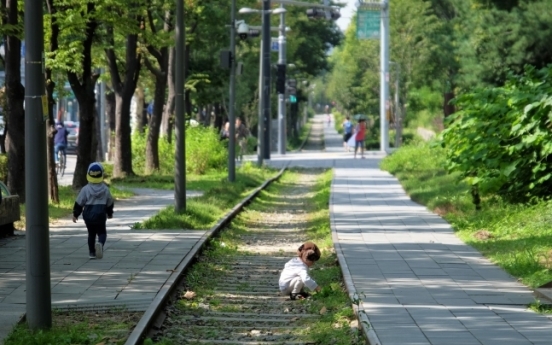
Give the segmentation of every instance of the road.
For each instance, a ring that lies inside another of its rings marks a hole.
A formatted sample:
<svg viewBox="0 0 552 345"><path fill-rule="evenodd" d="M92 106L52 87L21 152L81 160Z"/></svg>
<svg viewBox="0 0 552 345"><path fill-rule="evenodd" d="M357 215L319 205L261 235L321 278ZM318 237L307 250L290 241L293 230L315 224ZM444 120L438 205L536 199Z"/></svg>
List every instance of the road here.
<svg viewBox="0 0 552 345"><path fill-rule="evenodd" d="M58 185L63 186L67 186L72 184L74 172L76 164L77 156L74 154L67 153L67 158L66 169L64 175L61 177L58 176Z"/></svg>

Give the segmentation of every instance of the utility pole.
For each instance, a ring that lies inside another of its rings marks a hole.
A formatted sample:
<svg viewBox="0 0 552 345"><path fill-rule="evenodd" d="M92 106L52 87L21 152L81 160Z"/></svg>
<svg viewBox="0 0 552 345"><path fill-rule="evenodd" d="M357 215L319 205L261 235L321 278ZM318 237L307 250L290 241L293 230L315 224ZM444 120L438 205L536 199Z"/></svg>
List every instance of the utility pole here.
<svg viewBox="0 0 552 345"><path fill-rule="evenodd" d="M395 101L394 99L395 107L395 127L396 131L395 142L395 148L399 148L402 143L402 110L400 104L399 90L400 90L399 86L400 78L400 64L396 63L397 70L396 74L395 83Z"/></svg>
<svg viewBox="0 0 552 345"><path fill-rule="evenodd" d="M270 159L271 146L270 125L271 120L270 107L270 43L271 39L270 34L270 18L271 14L270 10L271 0L263 0L262 25L262 63L261 70L262 74L261 79L262 83L261 98L262 119L262 131L261 154L263 159Z"/></svg>
<svg viewBox="0 0 552 345"><path fill-rule="evenodd" d="M389 149L389 135L388 131L389 127L389 121L387 115L390 108L389 95L389 43L390 39L389 24L389 0L382 0L381 7L381 33L380 56L380 65L381 69L380 80L380 127L381 137L380 150L387 153Z"/></svg>
<svg viewBox="0 0 552 345"><path fill-rule="evenodd" d="M280 14L280 21L278 43L279 56L278 63L278 67L283 71L279 73L278 78L283 78L284 84L283 90L279 90L278 101L278 130L279 135L278 140L278 153L282 155L286 154L286 146L287 142L286 135L286 110L285 89L286 67L286 42L285 11ZM279 4L282 9L284 4Z"/></svg>
<svg viewBox="0 0 552 345"><path fill-rule="evenodd" d="M175 110L176 115L175 128L176 154L175 165L175 212L180 213L186 210L186 186L185 155L185 130L184 107L184 97L185 91L184 87L185 73L184 59L185 39L184 10L184 5L182 0L176 0L176 46L175 87L176 91Z"/></svg>
<svg viewBox="0 0 552 345"><path fill-rule="evenodd" d="M235 145L236 141L235 130L235 85L236 63L235 55L236 33L236 0L232 0L231 5L231 16L230 39L230 78L229 109L229 133L228 178L229 182L235 182Z"/></svg>
<svg viewBox="0 0 552 345"><path fill-rule="evenodd" d="M52 327L51 305L49 233L48 194L46 138L45 123L48 116L48 105L45 93L44 76L44 56L43 5L41 0L25 0L25 15L24 26L26 47L25 64L25 159L26 171L25 175L26 193L26 317L30 330L46 329Z"/></svg>

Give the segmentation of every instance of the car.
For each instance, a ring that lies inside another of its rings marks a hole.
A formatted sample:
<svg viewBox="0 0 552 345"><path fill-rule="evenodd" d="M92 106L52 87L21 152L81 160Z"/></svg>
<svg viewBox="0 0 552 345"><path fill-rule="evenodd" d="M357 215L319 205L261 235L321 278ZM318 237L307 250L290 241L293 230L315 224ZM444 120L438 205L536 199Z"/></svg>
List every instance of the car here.
<svg viewBox="0 0 552 345"><path fill-rule="evenodd" d="M76 149L78 145L79 123L80 122L70 121L64 121L64 125L69 134L67 138L68 142L68 148L72 149Z"/></svg>

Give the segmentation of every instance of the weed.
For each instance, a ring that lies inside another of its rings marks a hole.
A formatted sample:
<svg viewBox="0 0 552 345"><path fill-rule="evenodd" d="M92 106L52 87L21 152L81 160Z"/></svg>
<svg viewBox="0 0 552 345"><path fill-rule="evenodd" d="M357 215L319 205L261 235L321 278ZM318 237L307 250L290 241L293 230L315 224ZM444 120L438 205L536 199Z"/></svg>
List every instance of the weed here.
<svg viewBox="0 0 552 345"><path fill-rule="evenodd" d="M552 314L552 304L543 304L540 299L536 299L535 302L531 303L528 307L529 309L542 314Z"/></svg>

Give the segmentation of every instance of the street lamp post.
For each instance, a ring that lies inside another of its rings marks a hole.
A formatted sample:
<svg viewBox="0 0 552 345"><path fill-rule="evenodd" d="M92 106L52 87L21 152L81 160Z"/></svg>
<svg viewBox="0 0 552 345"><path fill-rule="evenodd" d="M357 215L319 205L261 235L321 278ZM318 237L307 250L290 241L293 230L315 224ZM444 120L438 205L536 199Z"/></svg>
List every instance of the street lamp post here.
<svg viewBox="0 0 552 345"><path fill-rule="evenodd" d="M176 55L175 78L176 99L175 100L175 140L176 144L175 161L175 212L180 213L186 210L186 191L185 152L185 134L184 111L184 92L185 68L184 63L185 41L184 8L183 0L176 0Z"/></svg>
<svg viewBox="0 0 552 345"><path fill-rule="evenodd" d="M381 30L380 59L381 72L380 83L380 119L381 141L381 145L380 147L381 151L388 152L389 148L389 121L387 115L390 108L389 99L389 42L390 38L389 17L389 0L382 0L381 7Z"/></svg>
<svg viewBox="0 0 552 345"><path fill-rule="evenodd" d="M236 61L235 57L236 23L236 0L232 0L231 7L231 16L230 39L230 81L229 104L229 137L228 178L229 182L234 182L235 180L235 128L235 87Z"/></svg>
<svg viewBox="0 0 552 345"><path fill-rule="evenodd" d="M270 35L271 28L270 23L270 14L280 14L285 13L286 9L281 8L270 10L270 0L263 0L263 10L258 10L247 8L243 8L239 10L239 14L258 13L262 13L262 21L260 65L259 92L260 97L259 116L259 139L258 162L261 166L264 159L270 159L270 123L271 119L270 112Z"/></svg>
<svg viewBox="0 0 552 345"><path fill-rule="evenodd" d="M279 128L278 149L278 153L282 155L286 153L286 112L285 91L285 87L284 90L279 90L281 91L278 96L278 124ZM285 12L280 13L280 21L279 32L278 45L279 55L278 64L284 68L284 73L283 77L285 82L286 49L286 40L285 33L286 35L285 18ZM283 8L283 4L280 4L280 8L284 9Z"/></svg>
<svg viewBox="0 0 552 345"><path fill-rule="evenodd" d="M261 154L264 159L270 159L270 124L271 120L270 111L270 41L270 0L263 0L262 33L262 64L261 68L262 92L261 104L262 114L262 128L263 134L262 139Z"/></svg>
<svg viewBox="0 0 552 345"><path fill-rule="evenodd" d="M44 85L44 50L43 15L42 2L38 0L25 0L25 11L24 30L26 43L25 68L25 158L26 173L25 175L26 217L26 317L30 330L46 329L52 326L51 305L50 259L49 232L47 162L45 122L48 116L48 108Z"/></svg>

